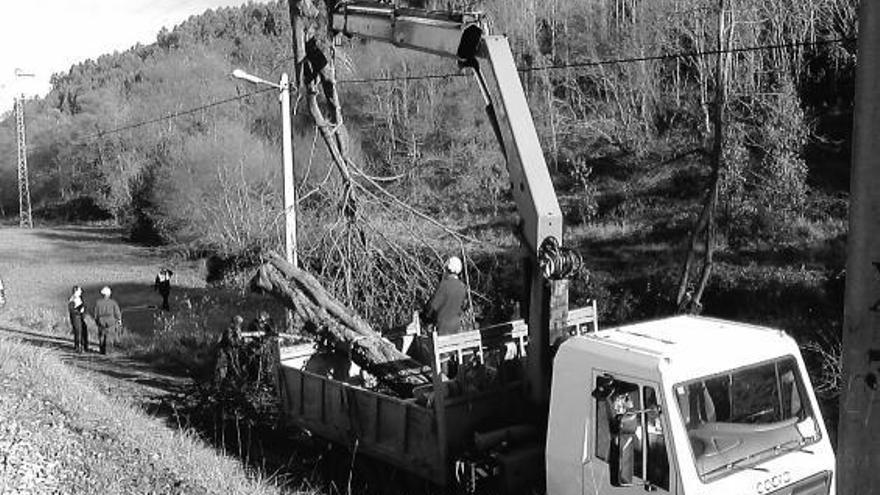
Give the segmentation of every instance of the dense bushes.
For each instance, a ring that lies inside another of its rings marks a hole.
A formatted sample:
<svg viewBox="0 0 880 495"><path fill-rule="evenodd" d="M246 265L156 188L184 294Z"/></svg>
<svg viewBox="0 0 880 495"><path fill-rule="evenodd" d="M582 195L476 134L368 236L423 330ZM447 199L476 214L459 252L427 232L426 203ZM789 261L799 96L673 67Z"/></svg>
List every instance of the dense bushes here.
<svg viewBox="0 0 880 495"><path fill-rule="evenodd" d="M74 222L81 222L104 221L109 220L113 217L109 212L97 205L92 197L84 196L65 202L41 205L32 215L52 221L69 223Z"/></svg>

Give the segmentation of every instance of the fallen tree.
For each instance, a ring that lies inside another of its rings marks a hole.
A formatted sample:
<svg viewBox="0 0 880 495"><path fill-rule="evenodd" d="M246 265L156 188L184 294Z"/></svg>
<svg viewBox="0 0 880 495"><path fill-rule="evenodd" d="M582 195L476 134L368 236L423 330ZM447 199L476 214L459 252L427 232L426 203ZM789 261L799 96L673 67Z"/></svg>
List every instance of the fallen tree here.
<svg viewBox="0 0 880 495"><path fill-rule="evenodd" d="M399 351L393 344L371 328L368 323L326 291L317 279L307 272L292 265L277 255L272 255L259 269L250 283L252 290L270 294L296 313L303 323L303 331L314 338L330 342L335 348L348 352L354 362L374 376L381 383L403 397L410 397L415 387L432 383L429 368Z"/></svg>

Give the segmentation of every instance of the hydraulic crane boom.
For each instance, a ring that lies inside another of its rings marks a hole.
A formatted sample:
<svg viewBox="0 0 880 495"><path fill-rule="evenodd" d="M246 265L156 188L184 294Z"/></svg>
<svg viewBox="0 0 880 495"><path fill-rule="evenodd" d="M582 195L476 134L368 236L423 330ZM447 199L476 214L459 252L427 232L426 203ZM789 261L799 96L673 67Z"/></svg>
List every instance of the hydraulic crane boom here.
<svg viewBox="0 0 880 495"><path fill-rule="evenodd" d="M419 9L397 8L382 2L341 2L331 13L330 26L336 32L390 43L397 46L457 59L460 65L473 70L485 102L488 115L505 156L514 199L521 219L520 233L530 254L526 269L529 286L529 294L525 309L529 330L528 382L530 396L537 404L548 400L551 369L551 346L558 344L565 336L561 334L561 321L566 317L568 305L566 282L561 280L572 267L559 254L562 238L562 215L510 47L506 37L486 34L480 13L432 12Z"/></svg>

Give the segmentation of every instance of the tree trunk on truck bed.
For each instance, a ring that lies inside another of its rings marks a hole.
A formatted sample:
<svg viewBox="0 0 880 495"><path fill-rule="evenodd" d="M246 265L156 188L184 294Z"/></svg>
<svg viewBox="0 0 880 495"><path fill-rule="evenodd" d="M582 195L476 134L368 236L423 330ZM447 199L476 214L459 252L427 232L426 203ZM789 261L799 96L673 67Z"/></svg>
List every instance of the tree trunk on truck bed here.
<svg viewBox="0 0 880 495"><path fill-rule="evenodd" d="M412 397L412 388L431 383L430 369L399 351L394 345L372 329L369 324L326 291L311 274L292 265L274 254L270 259L261 266L251 281L251 290L270 294L296 313L305 323L305 331L314 337L327 339L337 348L349 352L354 362L376 377L378 381L403 397Z"/></svg>

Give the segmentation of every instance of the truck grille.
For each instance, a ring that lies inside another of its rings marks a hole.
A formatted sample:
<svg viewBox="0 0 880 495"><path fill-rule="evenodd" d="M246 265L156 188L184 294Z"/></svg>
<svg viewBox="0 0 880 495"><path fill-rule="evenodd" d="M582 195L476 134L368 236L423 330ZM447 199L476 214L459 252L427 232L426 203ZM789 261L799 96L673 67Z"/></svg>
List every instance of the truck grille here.
<svg viewBox="0 0 880 495"><path fill-rule="evenodd" d="M771 492L765 492L765 495L828 495L830 489L831 475L831 471L824 471L788 486Z"/></svg>

